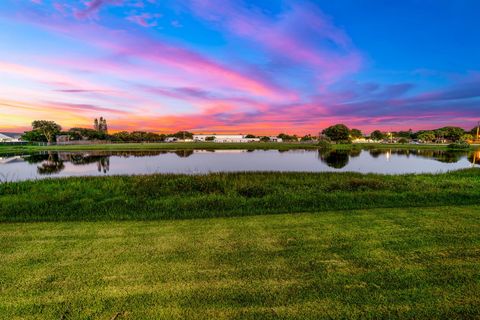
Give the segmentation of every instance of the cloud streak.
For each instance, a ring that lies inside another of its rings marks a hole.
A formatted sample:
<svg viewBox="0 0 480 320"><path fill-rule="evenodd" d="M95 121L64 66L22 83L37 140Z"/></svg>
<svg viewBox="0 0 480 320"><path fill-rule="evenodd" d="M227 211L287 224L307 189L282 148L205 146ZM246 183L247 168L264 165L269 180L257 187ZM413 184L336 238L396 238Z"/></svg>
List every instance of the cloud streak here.
<svg viewBox="0 0 480 320"><path fill-rule="evenodd" d="M480 77L474 72L459 74L455 80L436 74L431 83L432 75L413 70L409 76L388 79L365 76L371 62L356 45L346 29L342 28L313 1L282 0L277 4L235 0L222 2L211 0L144 1L136 0L46 1L22 3L6 0L12 6L0 16L14 25L15 41L6 43L7 53L0 54L0 115L12 114L19 127L39 117L49 117L69 125L90 125L90 118L108 114L112 129L146 129L154 131L170 131L183 129L206 132L228 132L277 133L281 131L316 134L325 126L338 122L366 129L385 128L390 130L434 126L445 124L470 125L475 117L480 117ZM31 34L43 39L41 45ZM7 126L7 122L0 123L0 128Z"/></svg>

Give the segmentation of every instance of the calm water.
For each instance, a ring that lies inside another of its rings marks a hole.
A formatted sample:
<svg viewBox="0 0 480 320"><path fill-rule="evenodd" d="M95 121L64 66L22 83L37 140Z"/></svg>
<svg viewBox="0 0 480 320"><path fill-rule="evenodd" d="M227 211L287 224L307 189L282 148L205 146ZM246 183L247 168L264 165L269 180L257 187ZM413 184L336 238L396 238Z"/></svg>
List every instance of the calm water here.
<svg viewBox="0 0 480 320"><path fill-rule="evenodd" d="M162 173L175 173L198 174L212 172L256 171L297 171L304 172L351 171L365 173L397 174L406 173L438 173L472 167L480 167L480 152L453 152L422 150L374 150L333 151L301 150L282 151L272 150L225 150L207 151L203 150L189 151L142 151L120 152L45 152L27 155L0 155L0 181L15 181L53 177L119 175Z"/></svg>

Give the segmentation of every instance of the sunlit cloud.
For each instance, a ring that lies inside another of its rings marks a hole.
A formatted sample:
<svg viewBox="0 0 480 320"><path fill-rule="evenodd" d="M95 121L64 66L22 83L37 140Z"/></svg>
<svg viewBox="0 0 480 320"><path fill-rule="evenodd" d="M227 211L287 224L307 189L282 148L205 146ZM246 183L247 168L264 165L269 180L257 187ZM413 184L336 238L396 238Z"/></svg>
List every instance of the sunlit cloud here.
<svg viewBox="0 0 480 320"><path fill-rule="evenodd" d="M7 0L0 4L0 19L10 26L0 31L0 37L7 39L0 46L0 129L27 128L30 122L40 118L58 121L64 126L90 126L93 117L108 116L111 130L145 130L158 131L191 130L196 132L265 133L273 134L282 131L317 134L325 126L340 122L367 130L384 129L428 128L444 125L472 126L480 114L480 75L474 68L447 72L420 67L394 72L372 71L376 58L351 35L356 33L339 23L315 1L282 0L274 3L234 0L219 3L213 0L93 0L71 1L35 0L22 2ZM378 74L396 74L387 78Z"/></svg>

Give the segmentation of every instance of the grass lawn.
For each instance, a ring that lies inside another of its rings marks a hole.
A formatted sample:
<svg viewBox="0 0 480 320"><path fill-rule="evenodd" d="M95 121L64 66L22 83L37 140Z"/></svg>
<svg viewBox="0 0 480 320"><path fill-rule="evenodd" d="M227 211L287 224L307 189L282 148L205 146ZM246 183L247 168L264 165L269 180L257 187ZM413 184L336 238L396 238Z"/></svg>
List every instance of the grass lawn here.
<svg viewBox="0 0 480 320"><path fill-rule="evenodd" d="M317 214L294 214L165 221L0 223L0 319L290 319L372 318L397 319L480 319L480 206L451 206L431 208L378 209L328 212Z"/></svg>

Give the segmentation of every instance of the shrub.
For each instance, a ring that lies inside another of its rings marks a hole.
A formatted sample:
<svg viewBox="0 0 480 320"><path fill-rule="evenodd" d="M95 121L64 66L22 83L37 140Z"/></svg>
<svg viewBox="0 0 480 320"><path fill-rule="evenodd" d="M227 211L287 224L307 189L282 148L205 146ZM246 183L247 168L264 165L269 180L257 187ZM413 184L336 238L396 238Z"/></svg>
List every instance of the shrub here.
<svg viewBox="0 0 480 320"><path fill-rule="evenodd" d="M325 137L321 137L319 140L317 145L318 145L320 149L330 149L331 147L331 140L329 138Z"/></svg>
<svg viewBox="0 0 480 320"><path fill-rule="evenodd" d="M470 149L470 144L468 142L464 141L460 141L460 142L453 143L448 145L448 149L455 150L466 150Z"/></svg>

